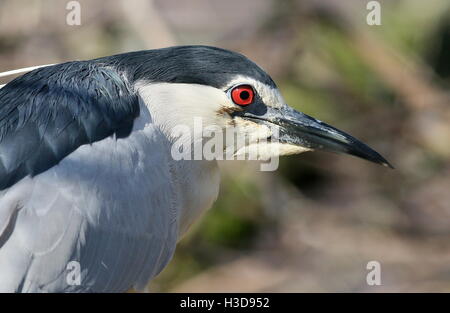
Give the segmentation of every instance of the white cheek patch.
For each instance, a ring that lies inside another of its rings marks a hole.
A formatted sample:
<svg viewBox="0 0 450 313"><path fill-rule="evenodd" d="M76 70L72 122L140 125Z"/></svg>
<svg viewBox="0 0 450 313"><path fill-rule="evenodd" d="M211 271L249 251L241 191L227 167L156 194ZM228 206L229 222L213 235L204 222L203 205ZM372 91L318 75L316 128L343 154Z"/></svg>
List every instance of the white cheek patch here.
<svg viewBox="0 0 450 313"><path fill-rule="evenodd" d="M217 125L224 128L226 121L218 118L217 112L225 106L229 105L230 101L226 94L223 91L213 87L195 84L171 83L154 83L138 82L135 87L149 111L154 122L167 131L178 125L187 125L192 128L195 118L201 118L204 125Z"/></svg>

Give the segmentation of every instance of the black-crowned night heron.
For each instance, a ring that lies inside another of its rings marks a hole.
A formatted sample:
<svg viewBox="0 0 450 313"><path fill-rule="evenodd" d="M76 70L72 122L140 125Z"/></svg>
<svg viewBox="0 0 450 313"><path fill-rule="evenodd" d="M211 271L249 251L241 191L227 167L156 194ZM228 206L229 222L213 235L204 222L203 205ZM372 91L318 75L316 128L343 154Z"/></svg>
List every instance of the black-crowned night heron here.
<svg viewBox="0 0 450 313"><path fill-rule="evenodd" d="M222 128L239 127L252 138L247 146L267 145L266 153L275 156L319 149L348 153L380 164L389 165L386 160L367 146L349 135L287 106L273 81L262 69L242 55L218 48L202 46L181 46L163 49L134 52L85 61L71 62L40 68L15 79L0 89L0 291L14 292L111 291L125 291L131 288L140 288L163 269L172 257L178 239L201 213L210 207L217 196L219 187L219 174L216 160L174 160L171 148L176 139L172 130L181 124L192 128L194 118L201 118L203 125ZM68 264L79 264L80 278L73 283L68 280ZM270 128L278 125L279 132L275 137ZM189 144L199 140L194 133Z"/></svg>

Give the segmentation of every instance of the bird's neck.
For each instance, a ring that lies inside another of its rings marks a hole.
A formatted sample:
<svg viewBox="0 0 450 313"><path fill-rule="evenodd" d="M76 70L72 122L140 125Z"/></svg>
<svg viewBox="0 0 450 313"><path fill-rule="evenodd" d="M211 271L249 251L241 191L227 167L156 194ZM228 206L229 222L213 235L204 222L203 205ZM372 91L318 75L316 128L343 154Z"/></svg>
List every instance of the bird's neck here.
<svg viewBox="0 0 450 313"><path fill-rule="evenodd" d="M178 233L180 238L198 217L205 211L210 208L217 197L220 183L220 174L217 162L216 160L185 160L187 159L176 160L172 154L172 146L175 140L170 135L170 124L164 123L163 119L154 118L160 113L158 107L160 103L148 101L152 97L144 93L140 105L140 116L135 122L134 126L135 130L141 129L149 132L149 136L161 136L161 142L165 143L161 149L165 151L166 159L173 192L173 207L177 212Z"/></svg>
<svg viewBox="0 0 450 313"><path fill-rule="evenodd" d="M178 222L179 237L181 237L188 229L204 212L210 208L218 196L220 181L220 172L216 161L198 161L193 160L189 161L174 161L170 162L170 168L173 186L175 191L179 209Z"/></svg>

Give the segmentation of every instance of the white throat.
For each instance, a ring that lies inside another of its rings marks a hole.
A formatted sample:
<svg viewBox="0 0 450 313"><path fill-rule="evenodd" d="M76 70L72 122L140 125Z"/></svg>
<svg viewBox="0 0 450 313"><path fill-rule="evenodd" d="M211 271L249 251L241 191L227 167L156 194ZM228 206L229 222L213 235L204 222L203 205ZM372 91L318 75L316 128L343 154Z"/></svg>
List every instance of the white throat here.
<svg viewBox="0 0 450 313"><path fill-rule="evenodd" d="M159 134L166 137L168 143L173 143L174 139L171 130L181 123L192 125L192 116L209 116L201 111L212 106L202 105L202 102L221 95L214 88L200 85L163 83L143 84L138 83L136 89L141 99L141 114L135 125L139 127L147 127L144 125L152 125L160 130ZM167 157L167 163L169 164L171 181L175 193L174 199L178 212L177 222L180 236L184 234L192 223L205 211L210 208L218 196L220 181L220 174L217 161L196 160L181 160L177 161L171 156L170 149L166 149ZM187 110L190 115L184 115ZM226 95L223 100L226 101Z"/></svg>

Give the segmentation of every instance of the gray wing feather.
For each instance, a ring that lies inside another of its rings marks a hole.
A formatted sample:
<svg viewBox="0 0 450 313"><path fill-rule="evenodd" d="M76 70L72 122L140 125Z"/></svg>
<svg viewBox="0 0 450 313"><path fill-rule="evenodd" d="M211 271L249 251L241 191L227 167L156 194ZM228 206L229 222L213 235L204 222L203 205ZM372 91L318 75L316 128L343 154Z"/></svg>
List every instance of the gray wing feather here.
<svg viewBox="0 0 450 313"><path fill-rule="evenodd" d="M139 115L139 105L137 97L130 89L125 78L113 69L90 63L81 61L60 64L35 70L12 81L0 90L0 190L7 188L26 176L39 174L56 164L67 155L83 144L92 143L114 134L118 137L126 137L131 131L134 119Z"/></svg>
<svg viewBox="0 0 450 313"><path fill-rule="evenodd" d="M31 179L24 179L7 190L6 195L0 199L0 214L14 203L21 204L11 230L2 246L0 239L0 291L70 291L114 292L124 291L133 286L142 287L150 278L155 276L169 260L176 245L177 229L172 204L173 187L169 178L169 168L165 160L167 156L154 147L164 145L159 136L153 136L134 130L126 140L108 138L90 145L84 145L62 160L58 165ZM73 261L79 262L81 269L81 285L71 285L67 283L68 272L65 266ZM150 134L157 132L150 130Z"/></svg>

